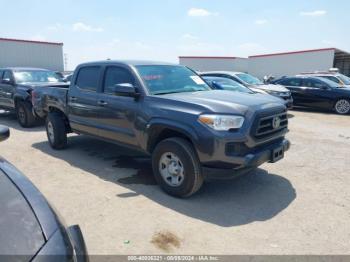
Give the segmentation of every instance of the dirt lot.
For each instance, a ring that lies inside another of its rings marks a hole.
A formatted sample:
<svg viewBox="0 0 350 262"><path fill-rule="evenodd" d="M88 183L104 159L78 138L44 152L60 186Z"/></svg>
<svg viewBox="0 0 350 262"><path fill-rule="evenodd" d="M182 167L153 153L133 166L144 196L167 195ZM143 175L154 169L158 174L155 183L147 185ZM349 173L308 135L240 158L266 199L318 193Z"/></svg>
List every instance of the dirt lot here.
<svg viewBox="0 0 350 262"><path fill-rule="evenodd" d="M233 181L213 182L205 185L199 193L187 200L175 199L163 193L155 184L148 159L136 156L122 148L82 136L72 136L69 140L69 148L63 151L54 151L49 147L43 127L25 130L20 128L13 116L5 113L0 114L0 124L11 126L11 138L0 145L0 154L22 170L60 212L68 224L79 224L83 231L90 254L155 254L164 253L191 254L350 254L350 161L350 116L340 116L318 112L291 111L290 130L288 137L293 144L285 159L275 164L264 164L258 172Z"/></svg>

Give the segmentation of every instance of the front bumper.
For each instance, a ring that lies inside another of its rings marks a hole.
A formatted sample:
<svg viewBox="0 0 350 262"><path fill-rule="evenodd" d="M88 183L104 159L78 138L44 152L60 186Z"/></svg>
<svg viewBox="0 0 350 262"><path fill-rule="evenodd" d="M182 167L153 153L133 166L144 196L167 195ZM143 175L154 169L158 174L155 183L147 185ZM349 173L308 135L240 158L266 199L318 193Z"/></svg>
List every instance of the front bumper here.
<svg viewBox="0 0 350 262"><path fill-rule="evenodd" d="M203 166L203 172L206 179L216 179L231 178L239 176L245 174L261 165L266 162L271 163L276 162L280 160L284 157L284 153L290 149L290 143L288 139L283 139L282 141L265 146L267 147L262 146L262 148L251 153L249 153L243 156L223 156L220 162L222 164L219 168L219 165L214 165L210 166L206 165ZM221 166L231 166L235 168L226 168Z"/></svg>

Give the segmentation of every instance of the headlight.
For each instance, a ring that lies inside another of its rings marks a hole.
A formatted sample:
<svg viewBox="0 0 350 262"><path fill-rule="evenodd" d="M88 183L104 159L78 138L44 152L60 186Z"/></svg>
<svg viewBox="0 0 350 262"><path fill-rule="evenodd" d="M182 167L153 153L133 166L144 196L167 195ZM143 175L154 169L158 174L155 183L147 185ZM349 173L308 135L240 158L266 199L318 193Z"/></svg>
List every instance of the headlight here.
<svg viewBox="0 0 350 262"><path fill-rule="evenodd" d="M216 115L207 114L199 116L199 122L200 122L206 125L215 130L220 131L227 131L231 129L237 129L241 128L244 122L244 117L240 116L224 115Z"/></svg>

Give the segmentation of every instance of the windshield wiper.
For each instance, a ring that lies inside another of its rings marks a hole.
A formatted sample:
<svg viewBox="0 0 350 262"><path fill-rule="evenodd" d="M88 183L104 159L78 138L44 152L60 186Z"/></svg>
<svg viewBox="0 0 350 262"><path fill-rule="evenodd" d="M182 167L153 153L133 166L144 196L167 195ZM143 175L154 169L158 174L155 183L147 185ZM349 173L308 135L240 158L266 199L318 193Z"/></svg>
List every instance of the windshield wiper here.
<svg viewBox="0 0 350 262"><path fill-rule="evenodd" d="M181 93L181 91L173 91L169 92L163 92L153 93L153 95L164 95L168 94Z"/></svg>
<svg viewBox="0 0 350 262"><path fill-rule="evenodd" d="M183 91L175 91L163 92L153 93L153 95L163 95L167 94L180 93L184 93L197 92L206 91L210 91L208 90L193 90L185 91L181 90Z"/></svg>

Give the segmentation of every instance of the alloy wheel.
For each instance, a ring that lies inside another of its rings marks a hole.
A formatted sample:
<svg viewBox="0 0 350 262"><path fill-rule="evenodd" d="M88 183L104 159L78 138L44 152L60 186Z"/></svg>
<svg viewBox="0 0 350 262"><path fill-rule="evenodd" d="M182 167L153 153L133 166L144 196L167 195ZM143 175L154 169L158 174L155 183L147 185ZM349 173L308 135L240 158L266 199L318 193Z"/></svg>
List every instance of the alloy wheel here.
<svg viewBox="0 0 350 262"><path fill-rule="evenodd" d="M337 113L341 114L345 114L349 113L350 109L350 102L348 100L344 99L339 99L341 100L338 100L335 106L335 109Z"/></svg>

